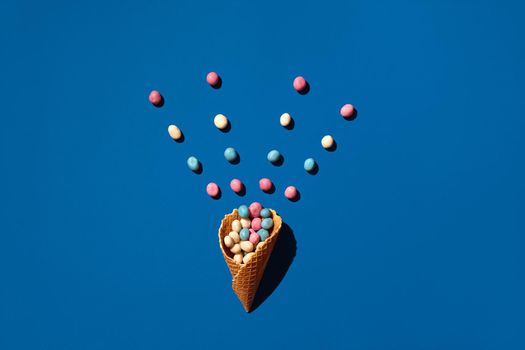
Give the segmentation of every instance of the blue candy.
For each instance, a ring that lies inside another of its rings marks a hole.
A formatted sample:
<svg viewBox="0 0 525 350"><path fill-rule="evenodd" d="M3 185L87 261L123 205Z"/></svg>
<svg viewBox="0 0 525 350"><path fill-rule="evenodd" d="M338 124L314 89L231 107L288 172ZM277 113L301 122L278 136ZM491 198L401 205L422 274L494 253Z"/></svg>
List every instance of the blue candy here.
<svg viewBox="0 0 525 350"><path fill-rule="evenodd" d="M261 227L264 229L270 229L273 225L273 220L270 218L264 218L261 223Z"/></svg>
<svg viewBox="0 0 525 350"><path fill-rule="evenodd" d="M267 230L263 228L263 229L258 230L257 233L260 237L260 241L265 241L268 237L269 236L269 232Z"/></svg>
<svg viewBox="0 0 525 350"><path fill-rule="evenodd" d="M316 163L314 159L313 158L309 158L305 160L304 165L304 169L308 172L309 172L313 171L316 165Z"/></svg>
<svg viewBox="0 0 525 350"><path fill-rule="evenodd" d="M238 156L237 152L234 148L230 147L227 147L224 152L224 156L228 162L233 162L237 160Z"/></svg>
<svg viewBox="0 0 525 350"><path fill-rule="evenodd" d="M238 212L241 218L248 218L250 214L249 211L248 207L246 205L242 205L238 207Z"/></svg>
<svg viewBox="0 0 525 350"><path fill-rule="evenodd" d="M240 236L241 240L245 241L249 239L250 233L249 229L246 228L242 228L240 232Z"/></svg>
<svg viewBox="0 0 525 350"><path fill-rule="evenodd" d="M269 162L275 163L279 161L281 157L281 154L276 150L272 150L268 153L267 158Z"/></svg>
<svg viewBox="0 0 525 350"><path fill-rule="evenodd" d="M263 208L260 213L260 215L262 218L266 218L270 217L271 213L269 209L265 208Z"/></svg>
<svg viewBox="0 0 525 350"><path fill-rule="evenodd" d="M187 160L187 165L191 171L198 171L200 167L200 163L199 161L196 157L192 156L190 156Z"/></svg>

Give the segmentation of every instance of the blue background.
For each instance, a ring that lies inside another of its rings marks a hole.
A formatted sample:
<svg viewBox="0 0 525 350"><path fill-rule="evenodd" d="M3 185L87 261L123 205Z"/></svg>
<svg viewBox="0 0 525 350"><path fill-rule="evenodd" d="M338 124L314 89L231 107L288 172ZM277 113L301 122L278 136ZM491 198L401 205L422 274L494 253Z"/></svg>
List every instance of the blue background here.
<svg viewBox="0 0 525 350"><path fill-rule="evenodd" d="M524 223L525 40L524 6L517 1L303 1L225 2L205 1L91 2L3 0L0 5L1 192L0 213L0 349L118 349L249 348L460 349L524 349L525 343ZM254 313L246 314L231 290L229 273L218 248L216 232L222 216L238 205L255 199L278 210L294 231L298 252L282 283ZM225 113L233 123L231 132L223 135L212 126L214 114ZM293 78L301 73L311 82L311 92L303 97L291 88ZM287 158L281 168L272 167L264 158L270 148L279 148ZM341 104L351 102L360 110L356 121L346 121L338 115ZM240 199L226 187L233 176L247 183L247 196ZM243 159L238 166L229 165L221 155L226 146L237 147ZM197 177L186 168L185 160L192 153L202 160L205 172ZM205 195L204 186L213 179L223 188L223 197L216 202ZM329 154L320 147L320 137L329 132L338 140L338 151ZM205 74L213 69L223 76L223 88L214 91L205 82ZM272 177L278 190L269 196L256 188L260 176ZM160 89L167 101L159 110L146 101L150 89ZM167 136L168 124L179 124L187 141L178 145ZM317 177L305 174L301 162L312 155L321 165ZM296 204L281 195L287 184L296 184L303 196ZM293 114L297 128L288 132L277 123L281 112Z"/></svg>

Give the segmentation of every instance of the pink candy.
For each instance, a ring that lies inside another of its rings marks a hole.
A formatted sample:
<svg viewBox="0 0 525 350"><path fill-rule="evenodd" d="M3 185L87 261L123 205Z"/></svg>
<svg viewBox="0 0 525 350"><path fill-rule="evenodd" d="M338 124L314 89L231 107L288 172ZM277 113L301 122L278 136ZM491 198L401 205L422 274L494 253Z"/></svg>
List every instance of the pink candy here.
<svg viewBox="0 0 525 350"><path fill-rule="evenodd" d="M149 102L153 104L154 106L158 107L162 106L163 98L161 94L156 90L152 90L149 95Z"/></svg>
<svg viewBox="0 0 525 350"><path fill-rule="evenodd" d="M272 182L267 178L262 178L259 182L259 186L262 191L267 192L271 190L272 188Z"/></svg>
<svg viewBox="0 0 525 350"><path fill-rule="evenodd" d="M262 206L261 204L257 202L253 202L249 207L249 211L252 218L256 218L260 216L260 211L262 210Z"/></svg>
<svg viewBox="0 0 525 350"><path fill-rule="evenodd" d="M307 83L305 79L301 76L297 76L294 80L293 82L293 86L295 90L299 92L303 92L307 87Z"/></svg>
<svg viewBox="0 0 525 350"><path fill-rule="evenodd" d="M251 228L250 233L249 240L254 246L258 244L260 240L260 236L254 231Z"/></svg>
<svg viewBox="0 0 525 350"><path fill-rule="evenodd" d="M230 188L236 193L238 193L242 191L243 187L243 183L238 179L232 179L230 183Z"/></svg>
<svg viewBox="0 0 525 350"><path fill-rule="evenodd" d="M215 72L210 72L209 74L208 72L206 79L209 85L210 85L213 87L218 87L220 84L220 79L219 75Z"/></svg>
<svg viewBox="0 0 525 350"><path fill-rule="evenodd" d="M295 199L296 198L298 193L297 189L293 186L288 186L285 190L284 195L285 193L285 197L291 200Z"/></svg>
<svg viewBox="0 0 525 350"><path fill-rule="evenodd" d="M252 230L253 228L256 232L257 231L262 228L261 227L262 219L259 217L255 217L257 218L252 219L251 224Z"/></svg>
<svg viewBox="0 0 525 350"><path fill-rule="evenodd" d="M355 110L352 104L345 104L340 110L340 115L346 119L353 117Z"/></svg>
<svg viewBox="0 0 525 350"><path fill-rule="evenodd" d="M207 185L206 189L207 193L210 197L214 198L218 197L220 190L217 184L213 182L211 182Z"/></svg>

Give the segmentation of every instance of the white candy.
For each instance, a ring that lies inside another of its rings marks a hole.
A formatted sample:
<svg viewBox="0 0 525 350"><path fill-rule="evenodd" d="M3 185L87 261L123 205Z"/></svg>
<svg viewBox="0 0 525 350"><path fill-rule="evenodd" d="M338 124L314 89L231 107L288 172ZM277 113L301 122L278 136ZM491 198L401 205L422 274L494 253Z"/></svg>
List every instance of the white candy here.
<svg viewBox="0 0 525 350"><path fill-rule="evenodd" d="M233 239L229 235L224 237L224 244L227 246L225 247L231 248L233 247L235 243Z"/></svg>
<svg viewBox="0 0 525 350"><path fill-rule="evenodd" d="M334 140L332 136L331 135L327 135L322 138L321 143L323 147L323 148L328 149L334 146Z"/></svg>
<svg viewBox="0 0 525 350"><path fill-rule="evenodd" d="M232 253L237 254L241 253L241 247L239 243L236 243L230 250Z"/></svg>
<svg viewBox="0 0 525 350"><path fill-rule="evenodd" d="M239 233L242 227L241 224L239 220L234 220L232 223L232 230L238 233L238 231Z"/></svg>
<svg viewBox="0 0 525 350"><path fill-rule="evenodd" d="M236 263L241 264L243 261L243 254L241 253L237 254L235 254L233 258Z"/></svg>
<svg viewBox="0 0 525 350"><path fill-rule="evenodd" d="M250 252L252 253L249 253L244 256L242 261L244 262L242 263L246 263L245 264L249 262L249 261L253 256L256 253Z"/></svg>
<svg viewBox="0 0 525 350"><path fill-rule="evenodd" d="M283 113L280 118L280 124L284 127L289 126L291 122L292 119L289 113Z"/></svg>
<svg viewBox="0 0 525 350"><path fill-rule="evenodd" d="M243 228L247 228L248 230L251 226L251 220L249 219L241 218L240 222L242 227Z"/></svg>
<svg viewBox="0 0 525 350"><path fill-rule="evenodd" d="M177 140L181 139L182 135L182 133L180 129L175 125L169 125L168 130L168 132L171 138L175 140Z"/></svg>
<svg viewBox="0 0 525 350"><path fill-rule="evenodd" d="M254 250L254 246L252 242L248 241L242 241L240 244L241 249L246 252L249 253L253 251Z"/></svg>
<svg viewBox="0 0 525 350"><path fill-rule="evenodd" d="M225 116L221 114L217 114L214 119L214 123L217 128L222 130L226 128L228 125L228 120Z"/></svg>
<svg viewBox="0 0 525 350"><path fill-rule="evenodd" d="M239 243L240 239L239 233L235 232L236 231L231 231L228 236L232 238L235 243Z"/></svg>

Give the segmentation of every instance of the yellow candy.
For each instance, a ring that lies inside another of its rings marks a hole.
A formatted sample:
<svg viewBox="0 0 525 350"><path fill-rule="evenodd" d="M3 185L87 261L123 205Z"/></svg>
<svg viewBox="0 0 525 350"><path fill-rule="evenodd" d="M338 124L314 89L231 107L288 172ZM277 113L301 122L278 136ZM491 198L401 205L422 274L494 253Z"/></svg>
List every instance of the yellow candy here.
<svg viewBox="0 0 525 350"><path fill-rule="evenodd" d="M243 260L242 260L244 264L248 263L251 259L255 253L252 252L247 254L243 257Z"/></svg>
<svg viewBox="0 0 525 350"><path fill-rule="evenodd" d="M251 226L251 220L249 219L241 218L240 222L243 229L244 228L248 228L248 230Z"/></svg>
<svg viewBox="0 0 525 350"><path fill-rule="evenodd" d="M252 252L254 250L254 246L252 242L248 241L241 241L240 246L242 250L248 253Z"/></svg>
<svg viewBox="0 0 525 350"><path fill-rule="evenodd" d="M230 250L232 253L237 254L241 253L241 247L239 243L236 243Z"/></svg>
<svg viewBox="0 0 525 350"><path fill-rule="evenodd" d="M239 233L235 232L236 231L231 231L228 236L232 238L235 243L239 243L240 239Z"/></svg>
<svg viewBox="0 0 525 350"><path fill-rule="evenodd" d="M235 243L233 239L229 235L224 237L224 244L227 246L225 247L231 248L233 247Z"/></svg>
<svg viewBox="0 0 525 350"><path fill-rule="evenodd" d="M180 140L182 136L182 133L180 129L175 125L169 125L168 130L168 132L171 138L175 140Z"/></svg>
<svg viewBox="0 0 525 350"><path fill-rule="evenodd" d="M243 261L243 254L241 253L237 254L235 254L233 258L236 263L241 264Z"/></svg>
<svg viewBox="0 0 525 350"><path fill-rule="evenodd" d="M217 114L214 119L214 123L217 128L223 130L227 128L228 124L229 123L227 117L221 114Z"/></svg>
<svg viewBox="0 0 525 350"><path fill-rule="evenodd" d="M322 138L321 143L323 147L323 148L328 149L334 146L334 140L332 136L331 135L327 135Z"/></svg>
<svg viewBox="0 0 525 350"><path fill-rule="evenodd" d="M239 220L234 220L232 223L232 230L236 232L240 232L241 228L242 228L241 224Z"/></svg>

